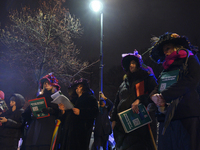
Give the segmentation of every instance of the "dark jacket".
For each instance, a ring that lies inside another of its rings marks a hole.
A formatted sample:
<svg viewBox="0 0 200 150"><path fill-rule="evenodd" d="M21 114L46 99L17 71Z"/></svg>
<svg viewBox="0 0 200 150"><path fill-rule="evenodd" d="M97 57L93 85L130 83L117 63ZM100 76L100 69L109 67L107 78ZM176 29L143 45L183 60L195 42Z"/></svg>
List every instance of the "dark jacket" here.
<svg viewBox="0 0 200 150"><path fill-rule="evenodd" d="M8 119L8 121L7 122L2 124L2 126L0 126L0 136L9 137L18 138L18 140L21 136L21 132L22 120L21 114L23 113L23 109L18 109L14 111L13 112L10 108L7 112L3 113L0 117L4 117Z"/></svg>
<svg viewBox="0 0 200 150"><path fill-rule="evenodd" d="M173 120L191 117L200 116L200 105L199 96L196 90L200 80L200 66L197 57L192 55L193 56L189 56L188 63L187 72L189 72L185 75L184 75L175 83L161 92L162 96L163 96L167 103L169 103L173 100L178 99L176 98L181 98L181 99L175 111L174 117ZM179 69L181 68L183 63L185 62L185 58L183 59L177 59L172 63L168 69L163 71L169 71ZM150 94L152 95L156 93L158 93L158 87Z"/></svg>
<svg viewBox="0 0 200 150"><path fill-rule="evenodd" d="M45 150L49 150L50 148L52 137L55 126L55 121L58 115L59 110L57 104L50 103L53 99L52 100L51 95L54 94L49 91L45 90L44 94L43 95L39 95L38 98L41 97L45 97L47 104L48 107L50 108L48 112L51 115L48 117L37 119L33 117L30 122L30 126L28 129L26 137L24 140L26 149L32 148L33 150L38 148L41 147ZM30 120L31 114L31 110L29 106L25 111L23 115L23 116L25 120Z"/></svg>
<svg viewBox="0 0 200 150"><path fill-rule="evenodd" d="M96 117L98 113L98 107L96 98L90 93L86 92L79 97L77 97L71 100L71 101L74 105L74 107L79 109L80 110L80 114L79 115L75 115L72 110L67 110L61 119L61 127L60 136L58 137L59 143L60 145L61 143L61 148L59 149L66 150L88 150L89 146L90 139L92 131L94 120Z"/></svg>
<svg viewBox="0 0 200 150"><path fill-rule="evenodd" d="M107 98L105 107L101 108L103 109L99 108L100 110L98 111L100 111L95 121L94 137L95 136L99 136L108 135L112 133L111 123L109 117L109 113L111 110L113 106L113 103L108 99Z"/></svg>
<svg viewBox="0 0 200 150"><path fill-rule="evenodd" d="M0 149L4 150L16 150L18 145L18 142L20 138L22 135L22 120L21 115L23 111L22 109L17 109L14 111L13 112L10 108L9 110L2 114L1 117L3 117L7 118L8 121L6 123L2 123L2 126L0 126Z"/></svg>
<svg viewBox="0 0 200 150"><path fill-rule="evenodd" d="M130 108L131 108L131 104L137 99L139 99L142 104L146 106L151 102L152 102L149 97L149 95L156 86L157 84L154 75L150 74L146 71L142 69L137 70L139 71L133 73L130 78L125 78L121 85L120 85L115 101L114 106L111 117L111 121L116 121L116 124L113 130L117 148L121 148L124 150L130 148L130 149L139 150L143 147L141 146L148 147L152 147L151 138L148 129L147 125L140 128L129 133L125 133L121 123L119 119L118 114L119 113ZM136 84L141 82L144 81L144 94L137 97L136 92Z"/></svg>
<svg viewBox="0 0 200 150"><path fill-rule="evenodd" d="M19 94L16 93L11 96L11 97L15 97L16 106L16 110L14 111L13 112L11 106L7 111L0 115L0 117L4 117L8 120L6 121L8 122L2 123L2 126L0 126L0 149L3 150L13 150L17 149L18 145L18 140L19 142L20 137L22 137L22 118L21 114L22 114L24 110L20 108L22 108L23 107L25 100L23 96Z"/></svg>

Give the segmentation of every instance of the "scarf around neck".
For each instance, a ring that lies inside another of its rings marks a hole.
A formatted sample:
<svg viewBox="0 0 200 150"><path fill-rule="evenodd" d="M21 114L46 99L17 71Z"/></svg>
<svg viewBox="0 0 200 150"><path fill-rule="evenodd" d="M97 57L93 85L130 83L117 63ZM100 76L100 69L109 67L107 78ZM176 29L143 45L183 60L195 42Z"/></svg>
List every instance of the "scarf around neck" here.
<svg viewBox="0 0 200 150"><path fill-rule="evenodd" d="M177 51L172 52L170 55L166 56L165 60L162 65L163 65L163 66L165 70L169 68L169 66L173 63L175 59L182 58L188 57L187 56L187 52L184 50L180 50L178 54L177 55ZM189 56L194 54L192 52L188 50L189 52Z"/></svg>

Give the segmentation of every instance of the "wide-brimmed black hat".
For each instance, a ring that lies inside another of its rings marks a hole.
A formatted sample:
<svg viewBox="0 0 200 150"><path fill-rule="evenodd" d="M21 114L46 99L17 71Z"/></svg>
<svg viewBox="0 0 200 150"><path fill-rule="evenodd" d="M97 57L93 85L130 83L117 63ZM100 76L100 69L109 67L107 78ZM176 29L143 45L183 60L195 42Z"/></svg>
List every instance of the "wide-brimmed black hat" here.
<svg viewBox="0 0 200 150"><path fill-rule="evenodd" d="M133 59L138 65L138 67L141 67L142 63L142 59L141 55L139 55L137 50L135 49L133 53L122 54L122 58L121 63L123 69L127 72L129 69L130 63Z"/></svg>
<svg viewBox="0 0 200 150"><path fill-rule="evenodd" d="M187 37L185 36L181 36L176 33L166 32L166 33L160 36L159 37L159 38L154 37L151 39L157 39L155 40L154 41L153 46L149 49L150 53L148 54L150 54L150 58L157 63L163 63L165 59L165 56L163 50L163 46L166 44L171 43L177 45L183 46L185 48L190 50L190 47L191 45Z"/></svg>
<svg viewBox="0 0 200 150"><path fill-rule="evenodd" d="M82 84L83 85L85 90L87 91L91 91L90 90L89 84L87 79L81 78L79 80L75 80L68 88L68 90L74 89L72 90L76 89L76 87L80 84Z"/></svg>

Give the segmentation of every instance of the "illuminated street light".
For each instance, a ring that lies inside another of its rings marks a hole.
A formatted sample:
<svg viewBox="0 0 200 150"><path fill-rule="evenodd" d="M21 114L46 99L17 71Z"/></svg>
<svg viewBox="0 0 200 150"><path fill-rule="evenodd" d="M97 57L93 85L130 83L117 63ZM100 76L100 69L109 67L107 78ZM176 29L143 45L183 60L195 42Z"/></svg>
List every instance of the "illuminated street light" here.
<svg viewBox="0 0 200 150"><path fill-rule="evenodd" d="M90 7L93 11L98 12L102 10L103 6L101 2L97 0L95 0L90 3Z"/></svg>
<svg viewBox="0 0 200 150"><path fill-rule="evenodd" d="M101 2L97 0L95 0L90 3L90 7L93 11L98 12L100 12L101 14L101 24L100 37L101 35L100 42L100 68L99 66L100 70L100 74L99 87L100 91L104 92L103 91L103 12L102 12L103 6Z"/></svg>

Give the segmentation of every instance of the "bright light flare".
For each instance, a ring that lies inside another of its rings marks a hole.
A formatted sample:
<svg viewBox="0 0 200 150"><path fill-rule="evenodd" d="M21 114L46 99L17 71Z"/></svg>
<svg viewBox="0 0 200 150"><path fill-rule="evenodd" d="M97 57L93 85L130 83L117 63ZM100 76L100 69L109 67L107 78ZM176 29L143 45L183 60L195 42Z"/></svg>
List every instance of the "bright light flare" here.
<svg viewBox="0 0 200 150"><path fill-rule="evenodd" d="M93 11L97 12L101 10L102 8L103 7L101 2L97 0L95 0L90 3L90 7Z"/></svg>

